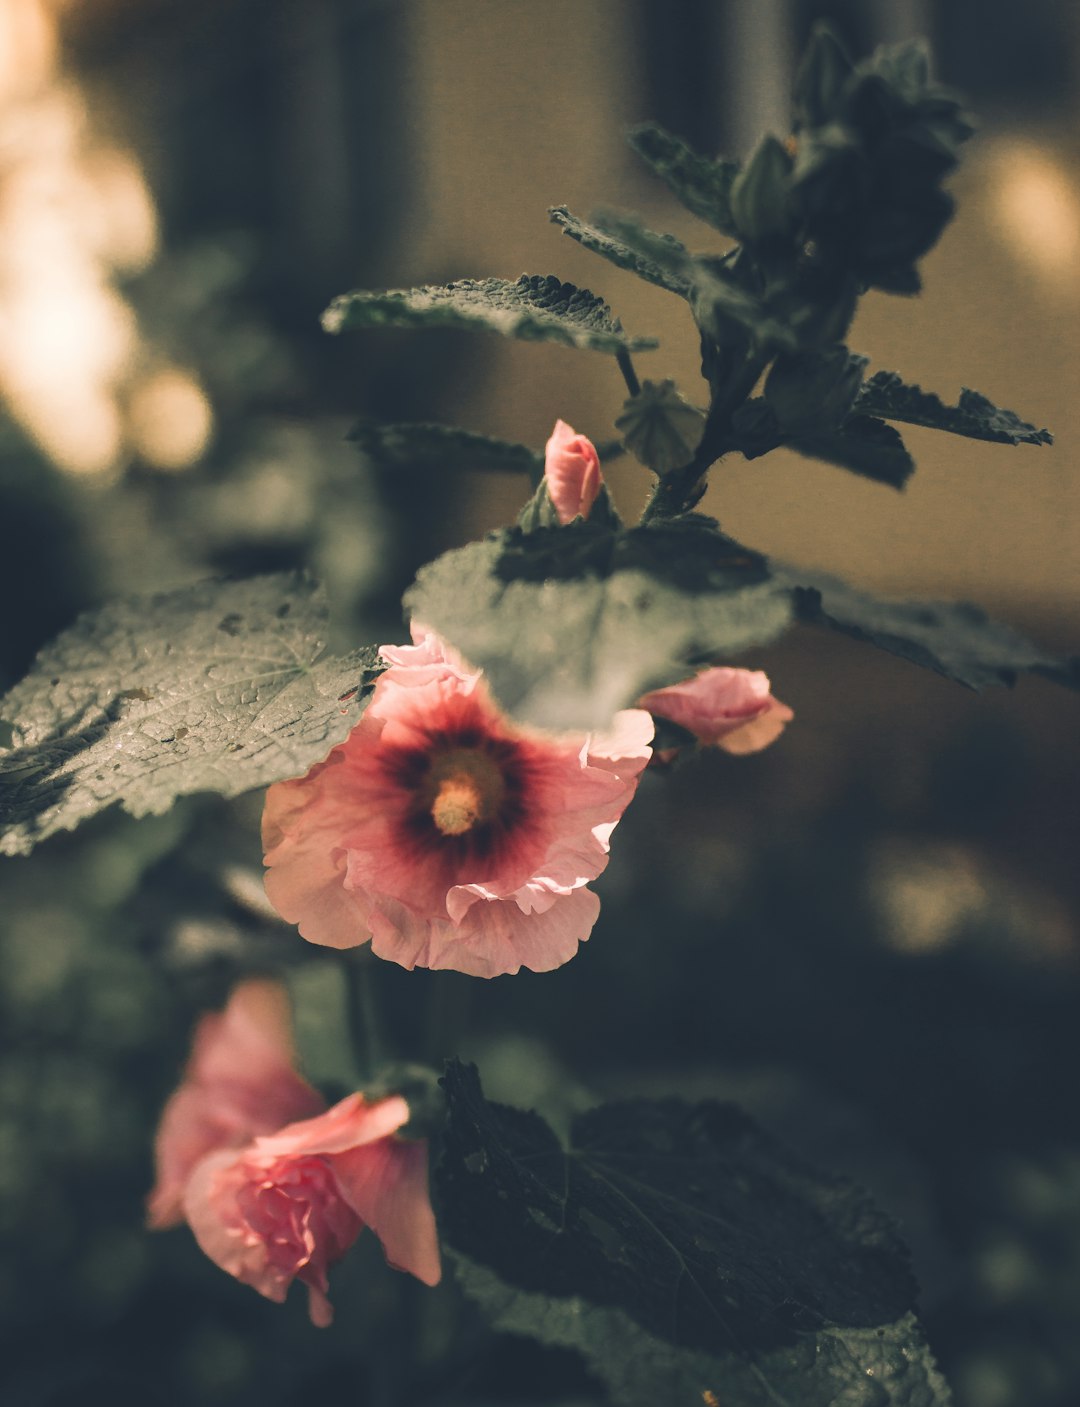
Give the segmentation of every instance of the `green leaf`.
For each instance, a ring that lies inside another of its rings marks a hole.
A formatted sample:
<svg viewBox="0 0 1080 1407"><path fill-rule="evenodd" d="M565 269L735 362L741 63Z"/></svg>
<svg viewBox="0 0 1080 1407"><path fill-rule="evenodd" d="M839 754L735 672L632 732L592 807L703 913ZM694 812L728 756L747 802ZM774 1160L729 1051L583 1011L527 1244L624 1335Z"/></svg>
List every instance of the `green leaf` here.
<svg viewBox="0 0 1080 1407"><path fill-rule="evenodd" d="M677 390L672 379L657 383L646 380L637 394L629 398L615 424L623 434L627 446L641 463L659 475L683 467L691 461L702 437L705 421L704 412L686 401Z"/></svg>
<svg viewBox="0 0 1080 1407"><path fill-rule="evenodd" d="M733 544L707 519L692 517L659 526L614 532L591 523L526 532L510 528L443 556L422 569L404 601L410 613L441 633L473 663L485 669L493 691L504 707L532 723L555 728L603 728L618 709L632 704L645 690L683 678L692 663L731 655L774 638L790 623L790 602L786 585L769 581L759 556Z"/></svg>
<svg viewBox="0 0 1080 1407"><path fill-rule="evenodd" d="M544 456L523 444L504 441L448 425L419 423L385 424L363 421L350 430L349 437L362 452L383 468L413 470L481 470L487 472L523 473L538 481L543 472Z"/></svg>
<svg viewBox="0 0 1080 1407"><path fill-rule="evenodd" d="M566 234L586 248L619 267L680 296L688 297L691 285L687 272L691 258L684 245L673 236L649 230L630 218L598 213L590 223L574 215L564 205L549 209L549 216Z"/></svg>
<svg viewBox="0 0 1080 1407"><path fill-rule="evenodd" d="M810 569L773 562L769 566L774 578L788 583L794 589L796 612L801 621L822 625L874 645L975 690L994 685L1013 685L1021 674L1033 673L1075 689L1080 688L1080 659L1064 660L1051 656L1010 627L992 620L977 606L963 602L896 601L857 590L841 580Z"/></svg>
<svg viewBox="0 0 1080 1407"><path fill-rule="evenodd" d="M305 772L346 736L358 720L378 666L375 648L321 660L328 613L321 588L301 573L285 573L237 582L208 581L170 593L118 601L83 616L40 653L30 674L0 703L0 712L15 725L15 747L0 755L0 853L24 853L54 832L69 829L117 801L133 815L161 814L180 796L205 790L230 796Z"/></svg>
<svg viewBox="0 0 1080 1407"><path fill-rule="evenodd" d="M790 448L807 457L821 460L901 490L916 467L898 432L882 421L861 415L849 417L841 427L788 433L781 427L773 408L765 398L752 398L733 415L734 446L748 459L758 458L782 446Z"/></svg>
<svg viewBox="0 0 1080 1407"><path fill-rule="evenodd" d="M629 144L667 184L678 200L691 212L725 234L736 237L738 233L731 208L731 186L740 168L737 162L705 157L696 152L681 139L652 122L632 129L628 135Z"/></svg>
<svg viewBox="0 0 1080 1407"><path fill-rule="evenodd" d="M356 291L336 297L323 314L322 323L328 333L377 326L485 328L512 338L529 341L551 341L568 346L594 349L614 354L620 350L639 351L656 347L656 339L627 336L605 303L594 294L551 276L523 275L515 282L500 279L462 280L447 285L378 292Z"/></svg>
<svg viewBox="0 0 1080 1407"><path fill-rule="evenodd" d="M883 421L864 415L851 416L841 427L831 431L821 431L793 436L785 442L801 454L826 461L877 482L901 489L915 469L915 465L898 432Z"/></svg>
<svg viewBox="0 0 1080 1407"><path fill-rule="evenodd" d="M948 406L936 396L904 382L897 373L882 371L869 378L863 387L857 405L858 411L891 420L896 420L986 441L1013 444L1053 444L1051 433L1023 420L1011 411L999 408L979 393L963 388L957 406Z"/></svg>
<svg viewBox="0 0 1080 1407"><path fill-rule="evenodd" d="M912 1313L915 1293L905 1251L891 1223L855 1187L817 1174L764 1133L733 1105L641 1100L598 1107L574 1118L565 1147L539 1115L485 1101L475 1069L452 1061L444 1079L449 1117L436 1179L442 1233L454 1256L461 1282L502 1328L580 1350L620 1403L635 1407L698 1407L707 1390L729 1407L937 1407L950 1399Z"/></svg>

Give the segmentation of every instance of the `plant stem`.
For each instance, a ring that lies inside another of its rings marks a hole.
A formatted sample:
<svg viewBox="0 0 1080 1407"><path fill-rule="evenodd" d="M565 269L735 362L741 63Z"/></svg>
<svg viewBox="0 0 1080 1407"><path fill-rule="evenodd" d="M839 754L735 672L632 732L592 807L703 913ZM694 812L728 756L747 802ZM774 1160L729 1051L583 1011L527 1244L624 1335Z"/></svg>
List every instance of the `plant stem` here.
<svg viewBox="0 0 1080 1407"><path fill-rule="evenodd" d="M616 354L617 363L625 381L631 397L635 397L640 393L641 387L629 353L626 348L620 347Z"/></svg>
<svg viewBox="0 0 1080 1407"><path fill-rule="evenodd" d="M733 445L731 417L749 396L768 361L768 356L749 353L736 363L726 381L714 391L701 441L691 462L659 479L642 515L642 524L677 516L692 509L704 495L707 485L704 479L709 470Z"/></svg>
<svg viewBox="0 0 1080 1407"><path fill-rule="evenodd" d="M371 973L372 962L368 951L360 950L351 964L350 980L348 984L350 1033L355 1057L367 1081L373 1081L385 1061L385 1054L379 1032L379 1025Z"/></svg>

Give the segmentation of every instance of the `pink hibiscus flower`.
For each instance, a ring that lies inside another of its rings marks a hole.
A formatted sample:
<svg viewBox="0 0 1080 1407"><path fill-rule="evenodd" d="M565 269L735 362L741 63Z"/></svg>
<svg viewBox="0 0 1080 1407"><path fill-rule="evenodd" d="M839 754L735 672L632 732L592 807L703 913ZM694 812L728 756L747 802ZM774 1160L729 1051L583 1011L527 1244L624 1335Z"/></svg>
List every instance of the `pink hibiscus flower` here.
<svg viewBox="0 0 1080 1407"><path fill-rule="evenodd" d="M560 418L545 446L545 478L549 495L560 524L566 525L579 516L587 518L600 492L602 476L598 454L593 444L586 436L578 434Z"/></svg>
<svg viewBox="0 0 1080 1407"><path fill-rule="evenodd" d="M481 676L432 634L414 625L412 646L382 648L389 667L380 677L363 718L347 739L303 778L270 786L263 817L267 894L278 912L311 941L342 949L370 941L376 954L407 967L450 968L479 976L555 969L570 958L594 926L600 903L586 885L606 867L611 833L631 799L651 753L652 719L643 710L624 710L605 735L553 735L517 727L497 709Z"/></svg>
<svg viewBox="0 0 1080 1407"><path fill-rule="evenodd" d="M687 681L648 693L639 700L639 706L654 715L668 719L693 733L702 745L715 745L732 754L746 754L758 751L772 743L794 717L793 711L771 695L768 677L763 672L715 666L705 670Z"/></svg>
<svg viewBox="0 0 1080 1407"><path fill-rule="evenodd" d="M332 1321L327 1272L368 1225L381 1241L388 1263L433 1286L441 1276L437 1235L428 1191L426 1143L395 1136L409 1118L408 1104L398 1095L369 1103L361 1093L350 1095L332 1108L292 1070L284 992L274 983L248 982L236 989L224 1013L204 1017L197 1029L192 1057L182 1085L167 1104L156 1143L157 1183L149 1199L150 1225L158 1227L186 1219L203 1251L221 1268L274 1301L282 1303L294 1278L308 1287L311 1322L324 1327ZM276 1122L284 1110L310 1115L282 1125Z"/></svg>

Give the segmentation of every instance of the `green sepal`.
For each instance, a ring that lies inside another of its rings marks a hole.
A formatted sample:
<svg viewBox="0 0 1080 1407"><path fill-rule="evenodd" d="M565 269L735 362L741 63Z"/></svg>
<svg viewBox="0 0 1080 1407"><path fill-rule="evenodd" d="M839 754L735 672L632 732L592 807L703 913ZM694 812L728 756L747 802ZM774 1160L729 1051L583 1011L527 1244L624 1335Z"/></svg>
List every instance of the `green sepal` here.
<svg viewBox="0 0 1080 1407"><path fill-rule="evenodd" d="M446 1114L446 1104L439 1073L427 1066L408 1062L401 1062L382 1067L364 1086L365 1097L374 1100L399 1095L405 1099L409 1107L409 1121L397 1131L400 1136L415 1139L429 1139L438 1135L444 1126Z"/></svg>
<svg viewBox="0 0 1080 1407"><path fill-rule="evenodd" d="M853 71L853 64L845 49L829 25L819 21L814 27L796 74L794 86L794 107L795 129L822 126L833 117L844 86Z"/></svg>
<svg viewBox="0 0 1080 1407"><path fill-rule="evenodd" d="M764 394L782 430L792 435L833 429L841 424L850 411L859 392L868 358L852 354L843 345L783 354L776 358L766 380Z"/></svg>
<svg viewBox="0 0 1080 1407"><path fill-rule="evenodd" d="M623 411L615 420L616 427L622 433L627 447L643 465L659 475L681 468L691 461L701 440L705 421L704 413L683 398L670 378L660 382L644 381L639 392L624 403Z"/></svg>
<svg viewBox="0 0 1080 1407"><path fill-rule="evenodd" d="M516 520L517 526L528 534L541 529L558 528L561 524L550 496L545 478L541 482L534 493L520 511ZM586 519L578 517L571 521L578 523L585 521L593 525L614 530L622 525L621 521L606 484L602 483L596 499Z"/></svg>
<svg viewBox="0 0 1080 1407"><path fill-rule="evenodd" d="M765 135L758 145L747 164L734 181L731 190L731 209L738 232L750 244L762 244L786 239L792 233L795 213L791 193L792 156L775 136Z"/></svg>

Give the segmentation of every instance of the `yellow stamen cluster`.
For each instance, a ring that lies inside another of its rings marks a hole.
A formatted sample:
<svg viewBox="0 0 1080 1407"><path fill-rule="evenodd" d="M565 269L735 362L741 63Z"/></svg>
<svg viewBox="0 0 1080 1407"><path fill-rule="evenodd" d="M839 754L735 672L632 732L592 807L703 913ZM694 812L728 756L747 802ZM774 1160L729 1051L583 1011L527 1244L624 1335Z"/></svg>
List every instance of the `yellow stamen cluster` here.
<svg viewBox="0 0 1080 1407"><path fill-rule="evenodd" d="M492 820L497 813L505 792L505 783L498 765L482 752L468 749L455 749L435 758L428 779L428 802L431 815L437 828L443 835L458 836L466 833L479 823Z"/></svg>

